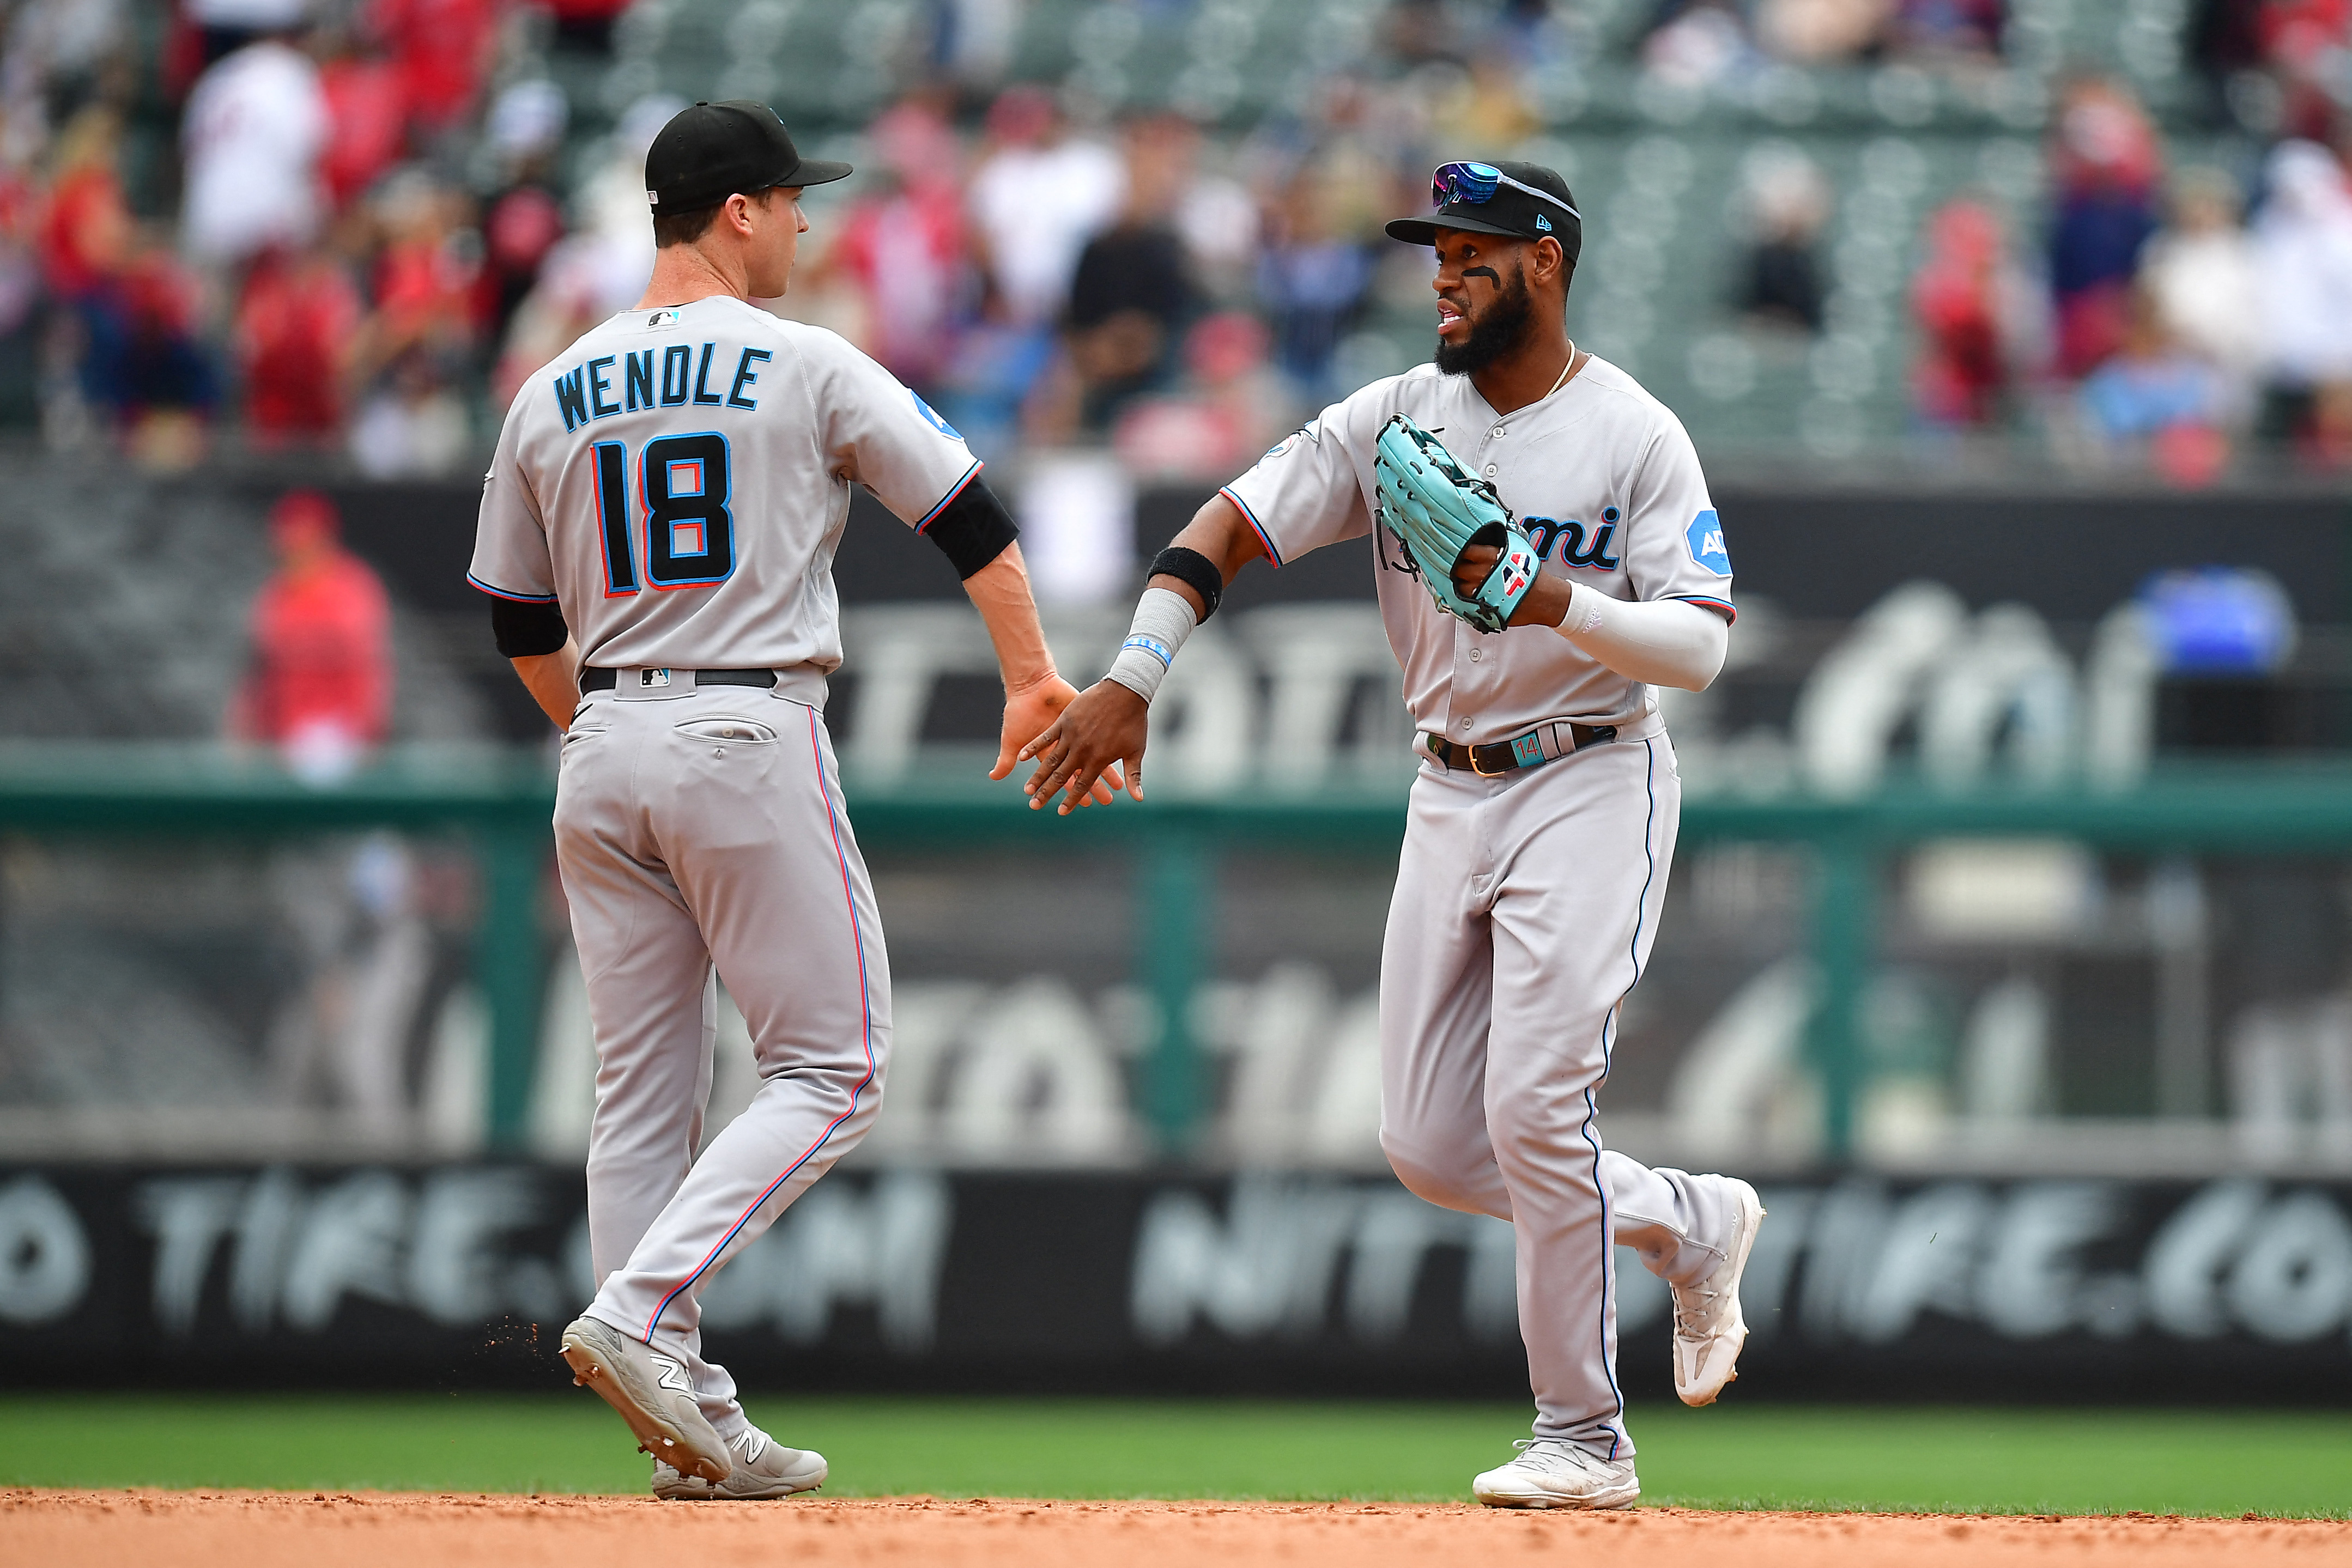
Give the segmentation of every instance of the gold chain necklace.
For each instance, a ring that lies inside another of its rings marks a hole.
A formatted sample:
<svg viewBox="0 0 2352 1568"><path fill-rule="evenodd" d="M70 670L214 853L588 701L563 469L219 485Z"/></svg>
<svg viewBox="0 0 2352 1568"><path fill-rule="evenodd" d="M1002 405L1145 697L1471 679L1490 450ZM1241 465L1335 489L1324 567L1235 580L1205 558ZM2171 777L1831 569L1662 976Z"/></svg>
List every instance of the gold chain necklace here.
<svg viewBox="0 0 2352 1568"><path fill-rule="evenodd" d="M1578 350L1571 338L1569 341L1569 357L1559 377L1544 396L1546 400L1559 389L1569 378L1570 371L1576 364Z"/></svg>

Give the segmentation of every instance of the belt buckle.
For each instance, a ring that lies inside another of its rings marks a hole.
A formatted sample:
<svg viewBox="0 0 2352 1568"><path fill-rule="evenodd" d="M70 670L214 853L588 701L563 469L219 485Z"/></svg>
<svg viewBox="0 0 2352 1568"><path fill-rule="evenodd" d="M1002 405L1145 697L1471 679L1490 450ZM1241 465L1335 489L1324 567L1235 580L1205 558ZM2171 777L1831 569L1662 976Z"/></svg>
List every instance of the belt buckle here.
<svg viewBox="0 0 2352 1568"><path fill-rule="evenodd" d="M1469 758L1474 773L1482 778L1500 778L1512 769L1508 768L1499 768L1490 772L1480 766L1476 756L1477 747L1465 745L1463 748Z"/></svg>

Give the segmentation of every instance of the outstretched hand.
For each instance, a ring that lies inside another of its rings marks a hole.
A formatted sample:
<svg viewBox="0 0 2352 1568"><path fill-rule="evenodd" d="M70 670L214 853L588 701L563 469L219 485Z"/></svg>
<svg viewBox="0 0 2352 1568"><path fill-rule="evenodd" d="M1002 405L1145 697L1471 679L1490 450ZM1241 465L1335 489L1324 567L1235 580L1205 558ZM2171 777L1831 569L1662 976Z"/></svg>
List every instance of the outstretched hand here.
<svg viewBox="0 0 2352 1568"><path fill-rule="evenodd" d="M1040 765L1026 785L1032 809L1042 809L1059 790L1064 796L1057 813L1066 815L1077 807L1095 802L1108 803L1112 791L1123 786L1136 801L1143 800L1141 767L1148 734L1149 707L1144 699L1119 683L1105 679L1068 703L1053 723L1021 749L1021 760L1037 759Z"/></svg>
<svg viewBox="0 0 2352 1568"><path fill-rule="evenodd" d="M1058 721L1080 694L1056 674L1018 691L1007 693L998 755L988 775L992 781L1009 777L1018 760L1026 759L1059 726ZM1109 803L1124 780L1115 766L1103 777L1091 780L1084 800L1074 799L1073 804Z"/></svg>

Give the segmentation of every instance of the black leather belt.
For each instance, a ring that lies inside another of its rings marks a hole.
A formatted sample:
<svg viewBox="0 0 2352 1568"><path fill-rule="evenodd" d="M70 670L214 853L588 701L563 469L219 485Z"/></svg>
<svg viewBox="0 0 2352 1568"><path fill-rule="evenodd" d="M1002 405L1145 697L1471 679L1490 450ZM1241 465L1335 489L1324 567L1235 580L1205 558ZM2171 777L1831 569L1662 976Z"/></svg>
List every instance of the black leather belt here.
<svg viewBox="0 0 2352 1568"><path fill-rule="evenodd" d="M778 682L772 668L753 669L720 669L683 672L692 674L697 687L709 685L731 685L772 688ZM587 667L580 672L579 685L583 693L616 689L619 673L613 669Z"/></svg>
<svg viewBox="0 0 2352 1568"><path fill-rule="evenodd" d="M1482 776L1493 777L1554 759L1559 753L1545 754L1539 731L1533 731L1516 739L1471 747L1461 746L1438 736L1424 733L1423 741L1430 754L1447 768L1466 768ZM1580 750L1591 745L1613 741L1618 736L1617 727L1557 723L1543 727L1558 735L1564 732L1572 740L1571 750Z"/></svg>

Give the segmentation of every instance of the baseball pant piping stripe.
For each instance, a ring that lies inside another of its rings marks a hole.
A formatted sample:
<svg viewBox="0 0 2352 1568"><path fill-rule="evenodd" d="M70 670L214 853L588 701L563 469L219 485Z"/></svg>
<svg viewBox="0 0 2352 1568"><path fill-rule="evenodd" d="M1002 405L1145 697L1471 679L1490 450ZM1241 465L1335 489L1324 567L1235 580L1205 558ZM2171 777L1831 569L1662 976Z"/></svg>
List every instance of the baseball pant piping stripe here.
<svg viewBox="0 0 2352 1568"><path fill-rule="evenodd" d="M1646 898L1655 876L1654 836L1656 815L1654 743L1645 741L1645 788L1649 803L1644 828L1645 879L1637 901L1636 922L1629 950L1633 977L1603 1019L1601 1042L1603 1052L1603 1082L1612 1064L1613 1028L1624 998L1637 986L1642 972L1639 953L1640 936L1646 920ZM1601 1172L1601 1147L1591 1131L1598 1113L1593 1087L1585 1091L1586 1114L1582 1130L1592 1153L1592 1176L1601 1199L1603 1223L1601 1333L1606 1346L1608 1304L1613 1296L1613 1253L1608 1186ZM1615 1459L1622 1442L1622 1427L1624 1406L1612 1358L1603 1356L1616 1408L1609 1458Z"/></svg>
<svg viewBox="0 0 2352 1568"><path fill-rule="evenodd" d="M1269 536L1249 507L1230 486L1220 489L1219 494L1226 498L1241 511L1245 520L1259 538L1266 553L1266 558L1276 570L1285 564Z"/></svg>
<svg viewBox="0 0 2352 1568"><path fill-rule="evenodd" d="M675 1298L708 1270L758 1210L818 1152L839 1127L856 1113L859 1098L876 1076L871 1031L871 995L853 889L840 837L838 819L828 793L825 797L828 824L843 883L860 989L865 1075L853 1091L849 1106L826 1127L814 1143L748 1207L728 1232L690 1274L664 1297L649 1319L642 1340L648 1344L662 1315ZM819 790L824 794L826 784L815 709L809 709L810 733Z"/></svg>
<svg viewBox="0 0 2352 1568"><path fill-rule="evenodd" d="M939 501L914 527L914 531L920 535L962 491L985 465L976 458L963 475Z"/></svg>

